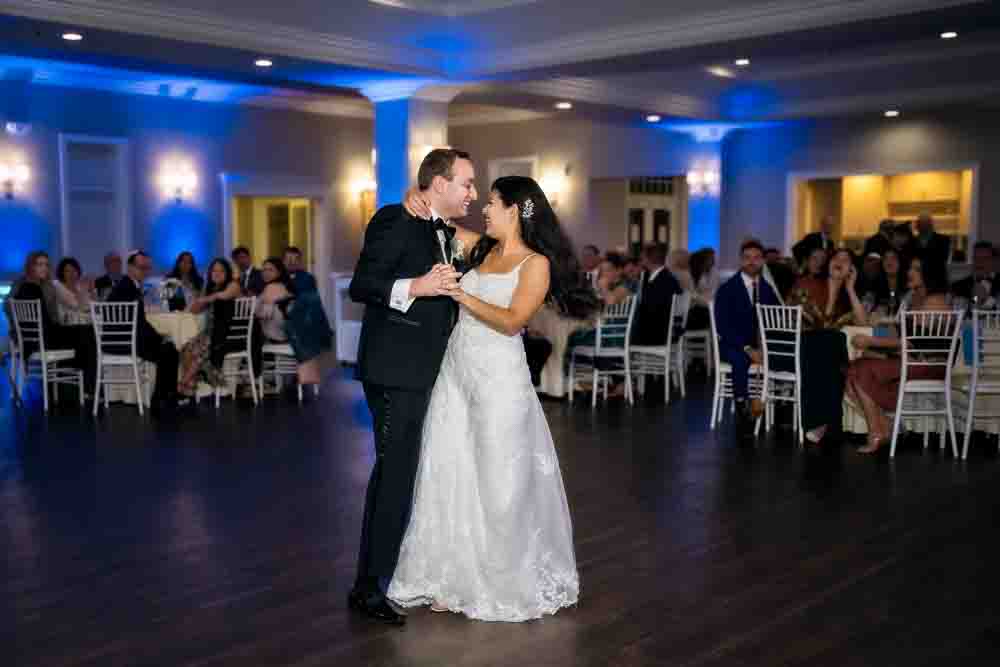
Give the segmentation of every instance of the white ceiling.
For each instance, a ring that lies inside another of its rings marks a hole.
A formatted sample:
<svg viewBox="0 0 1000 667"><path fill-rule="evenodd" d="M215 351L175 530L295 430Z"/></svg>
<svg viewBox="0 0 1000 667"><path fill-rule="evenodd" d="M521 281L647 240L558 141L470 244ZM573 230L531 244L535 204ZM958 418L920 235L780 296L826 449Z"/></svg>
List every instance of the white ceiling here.
<svg viewBox="0 0 1000 667"><path fill-rule="evenodd" d="M339 109L354 89L375 99L433 84L461 85L462 92L453 104L456 119L523 119L551 113L554 99L573 99L578 113L626 119L652 113L685 118L741 120L848 114L876 110L887 104L937 104L998 95L1000 83L993 64L1000 49L1000 13L996 3L955 0L579 0L337 0L5 0L0 0L0 14L52 22L102 34L74 48L101 60L123 59L105 79L125 81L134 73L139 88L150 87L149 67L198 71L206 96L213 78L236 79L253 89L239 94L259 101L282 87L300 90L273 95L312 110ZM56 52L60 61L74 57L56 37L54 45L21 45L6 58ZM937 31L952 28L965 19L960 39L946 44L937 39ZM258 72L248 62L260 54L276 60L272 71ZM740 56L752 57L750 68L735 67L731 61ZM360 104L355 93L346 108L356 115ZM49 72L49 81L74 78ZM715 76L712 69L724 68L730 76Z"/></svg>

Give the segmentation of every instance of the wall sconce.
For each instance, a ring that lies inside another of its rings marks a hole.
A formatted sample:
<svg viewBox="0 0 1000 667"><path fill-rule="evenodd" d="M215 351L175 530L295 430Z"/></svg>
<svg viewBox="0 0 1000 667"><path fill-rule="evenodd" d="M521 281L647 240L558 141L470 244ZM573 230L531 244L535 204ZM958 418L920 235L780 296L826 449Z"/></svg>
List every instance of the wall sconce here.
<svg viewBox="0 0 1000 667"><path fill-rule="evenodd" d="M366 179L359 179L351 183L351 190L356 197L358 197L361 212L362 224L364 227L375 214L375 206L377 186L376 180L372 178Z"/></svg>
<svg viewBox="0 0 1000 667"><path fill-rule="evenodd" d="M190 196L197 186L198 179L196 174L192 168L188 166L175 166L165 167L162 171L159 179L160 185L166 196L173 197L178 204L186 197Z"/></svg>
<svg viewBox="0 0 1000 667"><path fill-rule="evenodd" d="M554 210L558 207L561 196L565 193L568 183L568 176L571 168L567 165L562 171L553 171L548 173L540 179L539 185Z"/></svg>
<svg viewBox="0 0 1000 667"><path fill-rule="evenodd" d="M13 199L15 192L23 188L26 183L30 180L30 170L27 165L20 163L16 164L8 163L0 163L0 186L3 190L5 199Z"/></svg>
<svg viewBox="0 0 1000 667"><path fill-rule="evenodd" d="M719 173L714 170L692 170L687 173L686 178L690 195L695 197L704 196L718 196L720 192L720 184Z"/></svg>

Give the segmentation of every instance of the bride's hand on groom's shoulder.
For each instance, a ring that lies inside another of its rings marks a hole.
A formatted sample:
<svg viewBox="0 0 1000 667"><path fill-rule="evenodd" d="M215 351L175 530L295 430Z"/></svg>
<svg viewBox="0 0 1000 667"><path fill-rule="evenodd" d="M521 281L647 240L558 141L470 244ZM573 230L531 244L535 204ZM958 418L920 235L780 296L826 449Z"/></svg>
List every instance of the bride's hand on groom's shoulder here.
<svg viewBox="0 0 1000 667"><path fill-rule="evenodd" d="M415 187L411 187L406 193L403 204L404 207L409 214L417 218L424 219L431 219L432 215L429 201L426 196L420 190Z"/></svg>

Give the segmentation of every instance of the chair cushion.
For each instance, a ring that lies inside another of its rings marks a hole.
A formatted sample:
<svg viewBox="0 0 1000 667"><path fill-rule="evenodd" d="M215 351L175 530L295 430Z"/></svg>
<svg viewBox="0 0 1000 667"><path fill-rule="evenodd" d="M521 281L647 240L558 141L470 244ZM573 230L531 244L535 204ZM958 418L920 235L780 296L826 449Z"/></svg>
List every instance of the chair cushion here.
<svg viewBox="0 0 1000 667"><path fill-rule="evenodd" d="M46 350L46 358L47 362L58 362L71 360L75 358L75 350ZM35 352L28 358L32 361L41 361L41 352Z"/></svg>
<svg viewBox="0 0 1000 667"><path fill-rule="evenodd" d="M105 354L101 356L101 364L105 366L131 366L133 362L134 358L127 355L119 355ZM138 358L134 360L138 363Z"/></svg>
<svg viewBox="0 0 1000 667"><path fill-rule="evenodd" d="M905 383L904 390L910 392L910 391L917 392L943 392L947 389L944 380L910 380Z"/></svg>
<svg viewBox="0 0 1000 667"><path fill-rule="evenodd" d="M572 349L574 356L592 357L596 356L609 358L616 357L624 358L625 354L625 348L602 348L598 354L595 347L591 346L579 346Z"/></svg>
<svg viewBox="0 0 1000 667"><path fill-rule="evenodd" d="M261 351L265 354L289 356L294 356L294 353L290 344L285 343L283 344L264 344Z"/></svg>
<svg viewBox="0 0 1000 667"><path fill-rule="evenodd" d="M656 356L665 357L667 353L667 346L640 346L634 345L630 347L630 351L633 353L654 355Z"/></svg>

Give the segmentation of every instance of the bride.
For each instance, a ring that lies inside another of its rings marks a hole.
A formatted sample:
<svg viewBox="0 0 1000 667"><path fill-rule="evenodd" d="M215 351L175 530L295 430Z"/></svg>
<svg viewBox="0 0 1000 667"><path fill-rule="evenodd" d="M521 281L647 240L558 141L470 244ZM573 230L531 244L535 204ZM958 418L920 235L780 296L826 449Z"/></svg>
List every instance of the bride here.
<svg viewBox="0 0 1000 667"><path fill-rule="evenodd" d="M571 519L550 431L531 381L520 334L526 323L547 299L564 304L579 277L574 255L543 192L531 178L512 176L496 180L484 211L485 235L479 238L470 254L468 270L453 296L461 310L432 393L425 424L412 513L388 596L403 607L430 604L433 611L454 611L484 621L527 621L577 603L579 584L573 547Z"/></svg>

